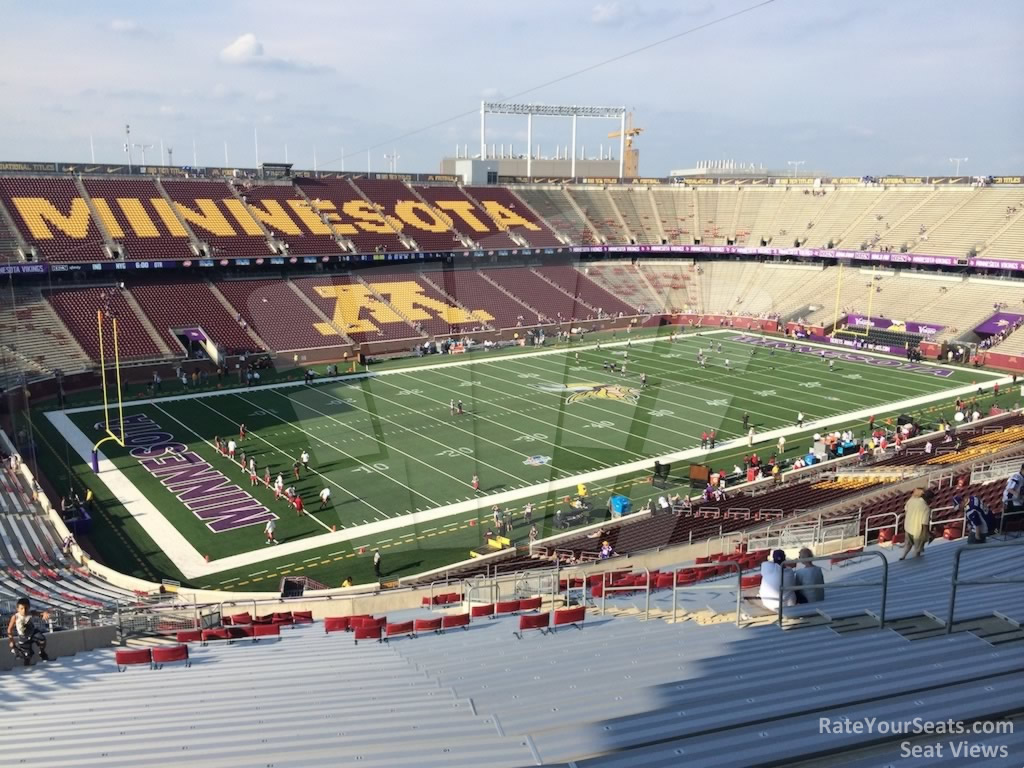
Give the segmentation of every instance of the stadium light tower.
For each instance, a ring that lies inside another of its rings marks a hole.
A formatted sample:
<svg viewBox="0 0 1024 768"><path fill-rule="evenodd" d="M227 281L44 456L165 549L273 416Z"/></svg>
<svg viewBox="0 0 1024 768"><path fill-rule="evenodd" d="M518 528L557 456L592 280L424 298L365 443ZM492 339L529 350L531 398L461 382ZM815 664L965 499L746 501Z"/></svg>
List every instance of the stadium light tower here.
<svg viewBox="0 0 1024 768"><path fill-rule="evenodd" d="M482 101L480 111L480 159L487 159L486 126L486 113L501 114L526 115L527 119L527 176L532 178L533 134L533 116L572 117L571 136L571 149L569 155L571 162L571 174L575 176L575 163L577 154L576 141L577 118L599 118L618 119L623 133L620 142L619 178L624 177L625 133L626 107L576 106L556 106L536 104L519 104Z"/></svg>
<svg viewBox="0 0 1024 768"><path fill-rule="evenodd" d="M959 176L960 166L961 162L966 163L969 159L966 157L960 158L956 157L954 158L949 158L949 162L955 166L955 176Z"/></svg>
<svg viewBox="0 0 1024 768"><path fill-rule="evenodd" d="M132 146L141 150L142 161L142 165L145 166L145 155L146 149L152 149L154 145L152 144L138 143L134 143Z"/></svg>
<svg viewBox="0 0 1024 768"><path fill-rule="evenodd" d="M792 171L791 176L795 178L799 166L804 165L806 161L802 160L790 160L792 161L787 161L788 165L792 166Z"/></svg>
<svg viewBox="0 0 1024 768"><path fill-rule="evenodd" d="M126 140L124 144L124 150L126 154L128 163L128 172L130 176L132 172L131 145L130 140L130 124L125 124L125 132Z"/></svg>

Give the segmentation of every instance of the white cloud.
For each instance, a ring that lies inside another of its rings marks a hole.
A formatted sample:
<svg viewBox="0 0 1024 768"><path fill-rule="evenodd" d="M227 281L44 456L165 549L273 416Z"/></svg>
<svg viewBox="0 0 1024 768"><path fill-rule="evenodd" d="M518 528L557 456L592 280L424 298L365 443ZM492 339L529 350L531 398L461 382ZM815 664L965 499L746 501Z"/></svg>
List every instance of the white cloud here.
<svg viewBox="0 0 1024 768"><path fill-rule="evenodd" d="M143 34L145 30L135 21L127 19L112 19L109 24L109 29L115 33L127 35L138 35Z"/></svg>
<svg viewBox="0 0 1024 768"><path fill-rule="evenodd" d="M264 55L264 46L257 39L253 33L244 33L221 51L220 56L222 60L231 63L243 64L256 63L260 61Z"/></svg>
<svg viewBox="0 0 1024 768"><path fill-rule="evenodd" d="M234 65L263 67L302 72L315 72L328 70L331 68L299 60L267 55L264 45L252 32L243 34L220 51L220 59L226 63Z"/></svg>
<svg viewBox="0 0 1024 768"><path fill-rule="evenodd" d="M622 15L622 9L619 3L615 0L608 0L610 1L597 4L592 10L591 17L592 24L612 24L618 21Z"/></svg>

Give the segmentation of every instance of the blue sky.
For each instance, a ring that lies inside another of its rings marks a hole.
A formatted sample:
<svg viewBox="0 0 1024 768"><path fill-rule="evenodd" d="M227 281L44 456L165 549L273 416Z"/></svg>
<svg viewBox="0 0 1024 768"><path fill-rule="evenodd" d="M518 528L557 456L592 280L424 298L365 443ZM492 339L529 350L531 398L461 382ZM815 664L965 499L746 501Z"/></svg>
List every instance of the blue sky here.
<svg viewBox="0 0 1024 768"><path fill-rule="evenodd" d="M320 168L339 168L343 148L346 169L366 170L368 146L374 170L384 170L384 153L397 150L399 170L431 172L456 143L479 147L478 116L464 117L399 140L391 138L477 108L482 98L496 100L754 4L758 0L519 0L508 4L479 0L379 0L375 3L232 1L22 3L0 0L0 159L89 161L91 134L98 161L123 162L124 123L131 123L133 141L155 145L146 160L157 160L161 139L178 165L191 163L194 138L200 165L222 165L226 141L231 165L254 164L254 128L258 128L261 160L284 160L311 168L315 146ZM730 159L784 169L789 159L834 174L942 174L951 172L950 157L968 157L961 173L1019 174L1024 170L1023 3L1016 0L777 0L761 9L530 94L529 100L555 104L626 105L635 111L643 175L658 175L708 159ZM568 121L536 120L535 139L545 155L570 142ZM525 119L491 117L488 141L525 147ZM593 155L614 126L608 121L581 121L578 141Z"/></svg>

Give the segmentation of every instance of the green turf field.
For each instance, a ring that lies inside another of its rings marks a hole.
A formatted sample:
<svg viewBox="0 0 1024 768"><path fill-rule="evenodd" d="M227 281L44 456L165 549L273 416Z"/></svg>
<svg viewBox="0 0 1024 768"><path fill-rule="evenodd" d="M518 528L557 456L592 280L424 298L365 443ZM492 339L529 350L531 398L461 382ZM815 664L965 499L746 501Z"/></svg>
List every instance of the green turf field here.
<svg viewBox="0 0 1024 768"><path fill-rule="evenodd" d="M486 527L493 495L516 491L507 506L520 510L529 496L540 505L537 517L542 536L550 532L550 518L565 491L530 492L534 486L596 470L610 470L591 487L596 499L613 488L641 498L648 473L622 466L698 447L702 431L716 430L719 444L742 435L744 414L758 432L794 425L799 411L810 422L877 407L880 419L896 402L924 397L943 401L943 391L992 377L976 371L907 365L891 359L873 364L836 359L833 371L817 354L764 349L736 339L740 332L718 332L623 345L589 346L466 361L435 357L416 369L394 368L369 377L167 398L125 406L125 420L148 434L161 433L193 457L186 469L204 466L238 486L253 514L218 519L218 510L191 510L180 486L167 485L127 450L107 443L103 451L123 476L195 550L216 561L257 551L260 561L185 581L201 585L273 590L280 575L305 573L334 585L350 573L359 581L368 577L370 563L359 547L382 547L385 576L407 575L465 558ZM99 506L94 546L111 565L140 576L182 578L164 542L155 541L123 505L122 493L100 484L80 457L71 452L72 473L95 489ZM249 435L238 447L256 460L261 479L267 467L302 495L309 514L300 517L265 487L250 489L248 474L213 449L214 437L236 437L243 422ZM277 515L277 540L289 544L309 539L309 548L277 558L264 541L263 519ZM53 425L35 420L52 463L70 455ZM92 444L102 411L69 409L67 416ZM412 512L450 508L452 514L410 527L401 521ZM715 451L714 460L731 468L746 442ZM310 455L310 468L293 481L292 464L305 449ZM333 529L353 534L348 540L320 546L317 539ZM808 446L796 429L787 442L789 459ZM331 489L332 501L322 512L317 496L324 487ZM451 399L463 401L463 414L451 414ZM698 347L708 355L707 368L697 366ZM626 374L605 370L613 360ZM865 429L864 417L845 423ZM386 531L373 531L374 522L392 526ZM473 475L479 477L480 493L472 491Z"/></svg>

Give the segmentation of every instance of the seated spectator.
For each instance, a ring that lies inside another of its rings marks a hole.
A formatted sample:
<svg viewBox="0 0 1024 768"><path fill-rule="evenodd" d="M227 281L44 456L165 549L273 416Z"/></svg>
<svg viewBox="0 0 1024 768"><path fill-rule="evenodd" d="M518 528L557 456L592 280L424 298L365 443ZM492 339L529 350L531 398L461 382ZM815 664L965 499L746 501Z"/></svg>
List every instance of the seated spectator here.
<svg viewBox="0 0 1024 768"><path fill-rule="evenodd" d="M822 569L809 561L813 556L812 551L805 547L799 551L799 559L808 561L803 563L794 573L795 584L805 588L796 591L797 604L821 602L825 599L824 587L824 577Z"/></svg>
<svg viewBox="0 0 1024 768"><path fill-rule="evenodd" d="M763 605L770 610L778 611L780 596L784 606L791 606L796 605L796 598L792 588L794 581L793 570L782 567L786 557L785 552L780 549L773 551L771 560L761 564L761 580L758 595Z"/></svg>
<svg viewBox="0 0 1024 768"><path fill-rule="evenodd" d="M987 536L995 526L995 518L991 511L981 498L971 493L966 499L959 495L952 499L953 506L959 512L964 514L968 527L968 544L974 544L985 543Z"/></svg>
<svg viewBox="0 0 1024 768"><path fill-rule="evenodd" d="M351 576L346 576L342 583L341 587L345 588L353 586L353 580Z"/></svg>
<svg viewBox="0 0 1024 768"><path fill-rule="evenodd" d="M602 544L599 554L600 559L604 560L612 557L616 554L613 548L606 539Z"/></svg>

